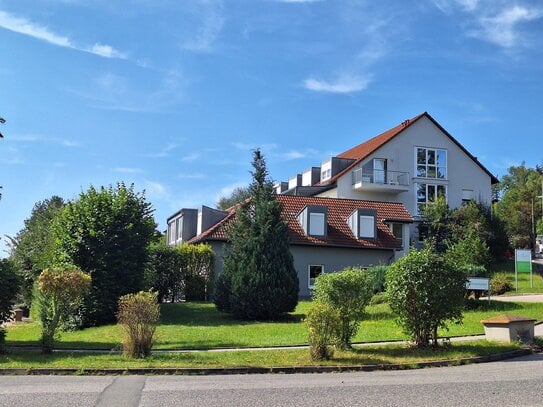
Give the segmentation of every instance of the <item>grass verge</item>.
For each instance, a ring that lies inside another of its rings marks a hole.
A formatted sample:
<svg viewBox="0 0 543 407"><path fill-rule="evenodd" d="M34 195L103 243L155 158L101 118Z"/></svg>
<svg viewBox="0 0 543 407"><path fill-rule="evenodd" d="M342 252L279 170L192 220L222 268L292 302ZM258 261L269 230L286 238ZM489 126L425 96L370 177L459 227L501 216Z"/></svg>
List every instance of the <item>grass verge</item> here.
<svg viewBox="0 0 543 407"><path fill-rule="evenodd" d="M301 301L296 310L284 320L273 322L245 321L237 321L229 315L216 311L213 304L205 303L185 303L163 304L161 321L157 329L154 349L208 349L218 347L259 347L307 344L307 333L302 321L311 303ZM439 336L459 336L485 333L480 320L505 313L519 314L539 320L543 319L543 304L535 303L508 303L495 301L488 305L482 303L479 309L465 312L463 324L451 325L449 331L441 331ZM354 342L371 342L407 339L395 321L395 316L386 303L367 307L367 316L363 321ZM54 345L58 348L99 349L119 349L121 341L121 332L116 324L70 332L61 333L61 340ZM7 331L7 345L39 345L40 327L32 323L12 324Z"/></svg>
<svg viewBox="0 0 543 407"><path fill-rule="evenodd" d="M0 356L0 368L71 368L75 369L134 368L203 368L264 367L279 366L283 367L300 366L340 366L398 364L412 364L440 360L457 360L470 357L483 356L519 349L518 344L502 344L480 340L472 342L450 344L436 349L416 349L401 345L375 346L360 348L349 351L336 351L332 360L319 363L310 360L307 349L213 352L177 353L156 353L145 359L140 360L130 359L118 354L58 353L47 355L31 352L12 352Z"/></svg>

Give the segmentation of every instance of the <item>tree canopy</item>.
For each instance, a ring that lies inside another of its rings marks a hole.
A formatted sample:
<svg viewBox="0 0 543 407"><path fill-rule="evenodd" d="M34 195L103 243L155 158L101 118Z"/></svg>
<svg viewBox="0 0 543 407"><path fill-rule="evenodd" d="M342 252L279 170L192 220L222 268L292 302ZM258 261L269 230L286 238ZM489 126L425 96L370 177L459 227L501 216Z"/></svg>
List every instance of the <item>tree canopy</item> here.
<svg viewBox="0 0 543 407"><path fill-rule="evenodd" d="M250 197L250 192L249 187L238 187L233 190L229 196L221 197L216 205L217 209L225 210L233 206L246 200Z"/></svg>
<svg viewBox="0 0 543 407"><path fill-rule="evenodd" d="M23 279L23 295L25 302L30 305L32 298L32 287L38 275L45 269L53 265L55 243L52 232L54 221L65 205L64 200L56 195L39 202L34 205L30 217L24 221L24 226L11 241L11 257L19 273Z"/></svg>
<svg viewBox="0 0 543 407"><path fill-rule="evenodd" d="M497 216L501 219L505 226L509 240L510 245L515 248L531 248L535 239L532 223L532 207L537 234L543 234L542 207L542 202L540 197L542 194L543 170L539 165L532 169L523 163L518 166L512 166L508 169L508 173L502 177L499 187L501 199L495 206Z"/></svg>
<svg viewBox="0 0 543 407"><path fill-rule="evenodd" d="M84 327L114 322L118 298L123 295L136 292L142 289L145 264L147 259L147 247L153 238L156 226L152 214L153 210L150 203L146 201L144 193L135 193L133 185L127 187L124 183L97 189L91 186L86 192L81 193L77 199L68 203L55 222L54 233L56 248L56 262L73 264L92 276L92 286L90 292L85 296L81 313Z"/></svg>

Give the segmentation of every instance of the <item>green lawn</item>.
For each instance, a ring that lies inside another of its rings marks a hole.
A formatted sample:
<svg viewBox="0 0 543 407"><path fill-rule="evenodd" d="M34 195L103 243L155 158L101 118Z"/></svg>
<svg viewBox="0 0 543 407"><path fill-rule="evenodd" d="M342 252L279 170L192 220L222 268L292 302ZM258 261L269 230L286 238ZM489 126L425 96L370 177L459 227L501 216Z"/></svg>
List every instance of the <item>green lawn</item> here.
<svg viewBox="0 0 543 407"><path fill-rule="evenodd" d="M11 352L5 355L0 355L0 368L64 368L87 369L114 368L149 368L172 367L177 368L190 367L194 368L225 367L258 367L281 366L336 365L366 365L399 363L412 364L427 361L457 359L476 356L483 356L520 348L515 344L500 344L484 341L477 341L467 343L457 343L435 349L415 349L399 345L394 345L356 349L349 351L336 351L332 360L318 363L314 362L309 359L307 350L274 350L217 352L177 353L159 353L142 360L129 359L119 354L58 354L44 355L33 352Z"/></svg>
<svg viewBox="0 0 543 407"><path fill-rule="evenodd" d="M207 349L217 347L256 347L307 344L307 335L302 320L311 302L300 302L296 310L284 320L275 322L242 322L235 320L228 315L216 311L212 303L188 303L164 304L162 308L162 317L158 327L154 349L173 349L177 348L198 349ZM492 302L488 309L465 312L464 324L451 326L449 332L441 332L441 336L454 336L484 333L480 320L504 313L519 314L539 320L543 320L543 304L533 303L510 303ZM369 342L407 339L400 328L396 325L393 314L387 304L380 304L367 307L367 317L362 323L354 342ZM62 333L60 342L56 342L56 347L63 348L102 349L120 349L121 331L115 324L72 332ZM19 323L9 327L7 333L7 345L38 345L40 330L35 323Z"/></svg>
<svg viewBox="0 0 543 407"><path fill-rule="evenodd" d="M530 273L518 273L518 290L515 290L515 274L514 263L512 260L497 264L492 267L493 272L506 273L514 289L504 295L513 295L535 293L543 293L543 279L536 264L533 265L533 287L530 287Z"/></svg>

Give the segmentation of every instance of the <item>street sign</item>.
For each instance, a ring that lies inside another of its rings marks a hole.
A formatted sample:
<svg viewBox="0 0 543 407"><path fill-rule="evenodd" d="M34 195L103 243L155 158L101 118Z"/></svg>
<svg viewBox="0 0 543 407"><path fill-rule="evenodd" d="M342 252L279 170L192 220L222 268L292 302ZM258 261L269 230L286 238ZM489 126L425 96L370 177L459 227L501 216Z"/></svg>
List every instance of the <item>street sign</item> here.
<svg viewBox="0 0 543 407"><path fill-rule="evenodd" d="M518 290L518 273L530 273L530 287L534 288L533 287L532 261L532 254L531 250L515 249L515 274L516 290Z"/></svg>

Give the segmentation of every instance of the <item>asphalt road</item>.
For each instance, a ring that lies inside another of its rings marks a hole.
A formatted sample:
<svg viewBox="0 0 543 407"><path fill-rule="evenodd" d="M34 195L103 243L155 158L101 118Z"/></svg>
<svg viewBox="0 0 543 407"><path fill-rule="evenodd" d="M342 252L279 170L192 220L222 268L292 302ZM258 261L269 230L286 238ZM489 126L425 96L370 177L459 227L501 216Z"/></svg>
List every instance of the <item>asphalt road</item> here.
<svg viewBox="0 0 543 407"><path fill-rule="evenodd" d="M462 406L466 405L489 406L543 406L543 393L540 388L543 381L543 353L506 361L464 366L404 371L319 374L202 376L0 376L0 406L79 406L237 406L364 406Z"/></svg>

